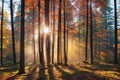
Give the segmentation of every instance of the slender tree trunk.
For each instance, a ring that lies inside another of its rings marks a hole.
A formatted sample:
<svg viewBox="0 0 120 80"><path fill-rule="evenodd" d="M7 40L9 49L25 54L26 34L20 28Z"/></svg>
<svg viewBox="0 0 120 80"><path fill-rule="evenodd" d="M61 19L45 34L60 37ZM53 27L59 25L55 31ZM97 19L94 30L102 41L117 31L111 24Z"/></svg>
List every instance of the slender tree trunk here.
<svg viewBox="0 0 120 80"><path fill-rule="evenodd" d="M34 59L34 64L36 64L36 59L35 46L35 28L34 24L35 26L34 21L34 17L35 19L34 14L34 0L33 2L33 8L32 13L33 17L32 21L33 33L33 47Z"/></svg>
<svg viewBox="0 0 120 80"><path fill-rule="evenodd" d="M40 58L40 62L43 67L45 66L44 55L44 45L43 47L44 43L44 34L42 30L42 34L43 33L40 37L41 41L41 45L40 43L41 47Z"/></svg>
<svg viewBox="0 0 120 80"><path fill-rule="evenodd" d="M41 43L40 38L40 0L38 0L38 44L39 48L38 46L39 50L39 61L41 65L41 61L40 58L41 60L40 56L41 48L40 43L41 45L40 41Z"/></svg>
<svg viewBox="0 0 120 80"><path fill-rule="evenodd" d="M11 23L12 35L12 41L13 53L13 63L16 64L16 57L15 44L15 39L14 32L14 28L13 15L14 14L13 11L13 0L10 0L10 5L11 17Z"/></svg>
<svg viewBox="0 0 120 80"><path fill-rule="evenodd" d="M107 17L108 19L107 14L107 10L105 10L105 27L106 25L105 29L107 34L108 34L107 30L108 32L108 26L107 21L108 21ZM108 46L108 36L106 36L106 44L105 45L107 50ZM107 9L108 9L108 8L107 7Z"/></svg>
<svg viewBox="0 0 120 80"><path fill-rule="evenodd" d="M51 30L50 35L50 60L52 63L52 59L53 53L52 55L53 50L52 52L53 48L53 0L51 0L50 3L50 13L49 11L50 15L50 32Z"/></svg>
<svg viewBox="0 0 120 80"><path fill-rule="evenodd" d="M58 18L58 43L57 47L58 45L57 49L57 53L58 51L57 56L57 63L60 64L60 52L61 48L60 50L61 46L60 48L61 43L60 45L60 41L61 37L60 39L61 33L61 2L63 1L59 0L59 5Z"/></svg>
<svg viewBox="0 0 120 80"><path fill-rule="evenodd" d="M69 42L68 37L68 32L69 34L68 25L68 21L66 17L66 27L67 31L66 36L67 37L66 42L66 46L67 44L66 49L66 53L68 53L68 40ZM67 55L67 57L68 57L68 56Z"/></svg>
<svg viewBox="0 0 120 80"><path fill-rule="evenodd" d="M25 24L24 20L25 16L24 17L25 13L25 1L23 0L21 0L21 30L20 34L21 32L20 38L21 36L20 41L20 60L19 64L20 62L19 69L19 74L21 74L25 73L25 60L24 47L24 40L25 32L24 28Z"/></svg>
<svg viewBox="0 0 120 80"><path fill-rule="evenodd" d="M64 64L67 65L67 57L66 44L66 4L65 0L64 1Z"/></svg>
<svg viewBox="0 0 120 80"><path fill-rule="evenodd" d="M93 23L92 20L92 0L90 2L90 49L91 53L90 58L91 56L91 64L93 64L93 33L92 35L93 31L92 24Z"/></svg>
<svg viewBox="0 0 120 80"><path fill-rule="evenodd" d="M85 48L85 60L87 63L87 56L88 52L87 54L88 46L88 23L89 25L88 20L88 0L86 0L86 6L87 4L86 9L87 9L86 14L86 35Z"/></svg>
<svg viewBox="0 0 120 80"><path fill-rule="evenodd" d="M61 3L60 11L61 9L61 15L60 13L61 18L60 23L61 27L60 25L60 41L59 39L60 43L59 42L60 50L60 62L62 65L62 24L61 26L62 18L62 0L61 0L60 5Z"/></svg>
<svg viewBox="0 0 120 80"><path fill-rule="evenodd" d="M50 65L50 35L48 34L46 34L46 51L47 61L47 65ZM46 28L47 26L50 30L49 23L49 0L45 0L45 22Z"/></svg>
<svg viewBox="0 0 120 80"><path fill-rule="evenodd" d="M52 63L54 63L54 49L55 37L55 2L53 0L53 36L52 49Z"/></svg>
<svg viewBox="0 0 120 80"><path fill-rule="evenodd" d="M80 29L81 23L79 26L79 44L80 46L80 42L81 32L80 34L81 27ZM79 45L79 59L82 59L80 57L82 56L80 55L81 53L80 47L81 48ZM73 37L72 39L72 50L73 48ZM79 15L79 20L81 18Z"/></svg>
<svg viewBox="0 0 120 80"><path fill-rule="evenodd" d="M118 63L117 50L118 50L117 43L118 43L117 36L118 36L117 33L117 4L116 0L114 0L114 16L115 20L114 24L115 28L115 44L114 57L114 63L117 64L118 64Z"/></svg>
<svg viewBox="0 0 120 80"><path fill-rule="evenodd" d="M3 22L4 10L4 0L2 0L2 8L1 21L1 67L3 64Z"/></svg>
<svg viewBox="0 0 120 80"><path fill-rule="evenodd" d="M42 35L40 34L41 32L40 32L41 30L40 24L42 24L40 23L40 0L38 0L38 45L39 45L39 60L40 60L40 64L42 67L44 67L44 55L43 55L43 34ZM42 33L44 33L42 32Z"/></svg>

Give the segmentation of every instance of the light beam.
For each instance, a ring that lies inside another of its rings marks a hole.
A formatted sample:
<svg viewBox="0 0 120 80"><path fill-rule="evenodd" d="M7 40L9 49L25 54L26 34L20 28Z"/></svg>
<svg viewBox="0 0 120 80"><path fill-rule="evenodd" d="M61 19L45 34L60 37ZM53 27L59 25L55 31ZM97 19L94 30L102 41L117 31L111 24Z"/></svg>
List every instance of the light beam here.
<svg viewBox="0 0 120 80"><path fill-rule="evenodd" d="M49 33L49 28L45 27L43 30L43 31L45 34Z"/></svg>

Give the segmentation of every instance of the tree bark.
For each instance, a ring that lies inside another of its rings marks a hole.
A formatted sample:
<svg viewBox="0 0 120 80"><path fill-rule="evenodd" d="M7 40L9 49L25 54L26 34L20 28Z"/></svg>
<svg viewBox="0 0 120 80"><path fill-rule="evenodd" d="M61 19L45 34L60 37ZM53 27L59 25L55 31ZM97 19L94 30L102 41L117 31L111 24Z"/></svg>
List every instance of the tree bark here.
<svg viewBox="0 0 120 80"><path fill-rule="evenodd" d="M91 56L91 62L90 60L91 64L93 64L93 36L92 32L93 34L92 22L93 24L92 19L92 2L94 1L91 0L90 3L90 49L91 53L90 58Z"/></svg>
<svg viewBox="0 0 120 80"><path fill-rule="evenodd" d="M38 39L39 51L39 59L40 65L44 67L44 61L43 48L43 33L41 36L41 30L40 23L41 25L40 18L40 0L38 0Z"/></svg>
<svg viewBox="0 0 120 80"><path fill-rule="evenodd" d="M47 61L47 65L50 65L50 35L49 34L51 33L47 34L46 35L46 51ZM49 0L45 0L45 26L49 28L50 31L49 22Z"/></svg>
<svg viewBox="0 0 120 80"><path fill-rule="evenodd" d="M64 64L67 65L67 57L66 44L66 37L67 39L66 34L66 4L65 0L64 1Z"/></svg>
<svg viewBox="0 0 120 80"><path fill-rule="evenodd" d="M24 42L25 30L24 31L25 21L24 23L25 15L24 17L25 13L25 1L23 0L21 0L21 30L20 34L21 32L20 38L21 36L20 41L20 59L19 64L20 62L19 69L19 74L21 74L25 73L25 60L24 47Z"/></svg>
<svg viewBox="0 0 120 80"><path fill-rule="evenodd" d="M2 8L1 21L1 67L3 64L3 22L4 10L4 0L2 0Z"/></svg>
<svg viewBox="0 0 120 80"><path fill-rule="evenodd" d="M52 63L54 63L54 49L55 37L55 1L51 2L53 3L53 35L52 39L53 37L52 46Z"/></svg>
<svg viewBox="0 0 120 80"><path fill-rule="evenodd" d="M36 59L35 46L35 28L34 24L35 26L34 20L35 16L34 18L34 0L33 2L33 6L32 15L33 17L32 22L33 34L33 47L34 59L34 64L36 64Z"/></svg>
<svg viewBox="0 0 120 80"><path fill-rule="evenodd" d="M85 60L87 63L87 56L88 52L87 54L88 46L88 24L89 26L88 19L88 0L86 0L86 10L87 8L86 15L86 35L85 48Z"/></svg>
<svg viewBox="0 0 120 80"><path fill-rule="evenodd" d="M12 41L13 53L13 63L16 64L16 56L15 45L15 41L14 28L13 15L14 14L13 11L13 0L10 0L10 5L11 17L11 23L12 35Z"/></svg>
<svg viewBox="0 0 120 80"><path fill-rule="evenodd" d="M60 56L61 44L60 45L61 39L60 41L61 37L60 39L61 35L61 4L62 0L59 0L59 7L58 11L59 9L58 14L58 39L57 52L57 63L60 64Z"/></svg>
<svg viewBox="0 0 120 80"><path fill-rule="evenodd" d="M114 0L114 15L115 23L114 21L115 31L115 44L114 57L114 63L117 64L118 64L118 59L117 54L118 50L117 52L118 49L117 44L118 43L117 36L118 36L117 31L117 4L116 0Z"/></svg>

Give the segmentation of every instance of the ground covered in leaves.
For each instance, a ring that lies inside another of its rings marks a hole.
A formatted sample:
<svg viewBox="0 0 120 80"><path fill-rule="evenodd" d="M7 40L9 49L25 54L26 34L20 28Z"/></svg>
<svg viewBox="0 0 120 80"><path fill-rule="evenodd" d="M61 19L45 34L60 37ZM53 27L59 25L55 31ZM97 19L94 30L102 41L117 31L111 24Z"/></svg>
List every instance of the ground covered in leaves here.
<svg viewBox="0 0 120 80"><path fill-rule="evenodd" d="M116 65L117 66L110 64L96 64L92 65L81 63L82 64L70 65L66 66L62 65L57 65L57 64L49 66L50 67L47 67L40 69L39 66L26 66L26 73L21 75L17 75L18 71L18 67L17 65L13 66L8 66L10 67L4 66L5 67L0 67L0 80L120 80L120 66Z"/></svg>

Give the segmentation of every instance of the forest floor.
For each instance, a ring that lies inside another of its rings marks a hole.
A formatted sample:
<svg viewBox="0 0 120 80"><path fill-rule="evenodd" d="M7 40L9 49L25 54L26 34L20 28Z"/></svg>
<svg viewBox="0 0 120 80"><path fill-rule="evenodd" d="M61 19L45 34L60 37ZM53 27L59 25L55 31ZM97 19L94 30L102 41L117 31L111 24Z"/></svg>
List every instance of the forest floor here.
<svg viewBox="0 0 120 80"><path fill-rule="evenodd" d="M17 66L12 66L6 67L8 66L0 67L0 80L120 80L120 66L109 64L100 64L92 65L81 63L82 64L70 65L69 66L59 65L55 64L50 66L47 68L47 67L43 69L39 69L39 67L37 66L32 67L28 66L26 66L26 73L21 75L17 75L18 71L18 70Z"/></svg>

